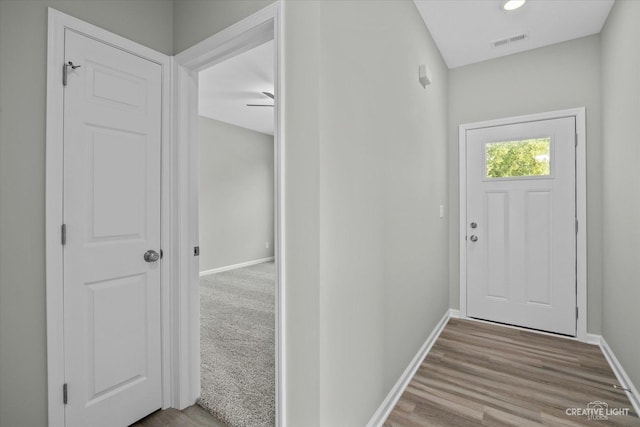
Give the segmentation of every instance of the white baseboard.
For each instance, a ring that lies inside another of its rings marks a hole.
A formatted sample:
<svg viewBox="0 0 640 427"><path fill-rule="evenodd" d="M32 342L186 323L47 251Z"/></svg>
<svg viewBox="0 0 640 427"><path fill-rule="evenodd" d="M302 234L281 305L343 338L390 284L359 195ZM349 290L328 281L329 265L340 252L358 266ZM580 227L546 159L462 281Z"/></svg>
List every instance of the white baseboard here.
<svg viewBox="0 0 640 427"><path fill-rule="evenodd" d="M602 340L602 336L588 333L587 336L587 343L592 345L596 345L600 346L601 340Z"/></svg>
<svg viewBox="0 0 640 427"><path fill-rule="evenodd" d="M591 339L596 340L615 375L621 387L630 390L625 392L637 414L640 414L640 396L636 388L604 338L604 337L597 335L589 334Z"/></svg>
<svg viewBox="0 0 640 427"><path fill-rule="evenodd" d="M449 309L445 313L403 373L381 404L368 423L366 427L378 427L382 426L400 398L402 394L419 368L422 362L429 352L450 318L455 316L451 314L458 310Z"/></svg>
<svg viewBox="0 0 640 427"><path fill-rule="evenodd" d="M275 260L274 256L250 261L249 261L232 265L217 268L203 271L202 270L199 274L200 277L207 275L240 268L262 263Z"/></svg>

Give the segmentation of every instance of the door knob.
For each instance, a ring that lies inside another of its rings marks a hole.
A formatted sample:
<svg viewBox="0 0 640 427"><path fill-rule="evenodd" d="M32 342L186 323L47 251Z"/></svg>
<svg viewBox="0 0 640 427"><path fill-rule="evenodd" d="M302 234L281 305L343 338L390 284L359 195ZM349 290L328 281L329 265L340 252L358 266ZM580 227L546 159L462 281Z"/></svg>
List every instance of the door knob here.
<svg viewBox="0 0 640 427"><path fill-rule="evenodd" d="M478 239L479 238L475 235L471 235L470 238L470 239L472 242L476 242Z"/></svg>
<svg viewBox="0 0 640 427"><path fill-rule="evenodd" d="M160 254L157 252L153 250L149 250L144 253L144 260L149 263L158 261L160 258Z"/></svg>

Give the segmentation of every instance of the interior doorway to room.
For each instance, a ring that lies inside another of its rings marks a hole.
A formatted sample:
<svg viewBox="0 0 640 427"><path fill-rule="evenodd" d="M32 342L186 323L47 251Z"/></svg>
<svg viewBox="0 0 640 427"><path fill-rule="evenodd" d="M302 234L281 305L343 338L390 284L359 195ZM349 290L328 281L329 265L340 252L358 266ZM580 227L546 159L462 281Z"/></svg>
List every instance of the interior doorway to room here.
<svg viewBox="0 0 640 427"><path fill-rule="evenodd" d="M464 192L461 196L461 226L464 269L461 307L470 317L572 336L578 336L578 291L578 263L583 253L578 244L578 193L577 164L583 171L583 164L577 155L577 117L570 115L480 125L461 131L461 164L464 169Z"/></svg>
<svg viewBox="0 0 640 427"><path fill-rule="evenodd" d="M275 46L273 39L236 55L199 72L198 77L199 258L201 389L198 403L229 426L273 426L275 422L275 327L276 255L274 250L275 208L274 106L275 102L274 58Z"/></svg>

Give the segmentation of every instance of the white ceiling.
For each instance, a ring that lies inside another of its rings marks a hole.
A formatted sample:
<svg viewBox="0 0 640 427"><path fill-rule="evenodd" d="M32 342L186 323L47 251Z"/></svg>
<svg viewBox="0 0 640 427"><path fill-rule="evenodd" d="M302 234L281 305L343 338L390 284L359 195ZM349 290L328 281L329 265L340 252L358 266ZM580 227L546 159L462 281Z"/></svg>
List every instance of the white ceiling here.
<svg viewBox="0 0 640 427"><path fill-rule="evenodd" d="M615 0L528 0L522 8L509 12L502 10L503 0L414 0L449 69L573 39L600 32ZM268 104L273 102L261 92L274 92L274 42L270 41L227 60L201 72L199 76L199 114L211 118L267 134L274 135L274 109L270 107L247 107L247 103ZM498 47L493 47L493 42L521 34L528 34L527 40Z"/></svg>
<svg viewBox="0 0 640 427"><path fill-rule="evenodd" d="M615 0L529 0L519 9L509 12L502 10L503 0L414 0L443 57L449 68L453 68L561 42L600 32ZM529 35L527 40L498 47L492 45L496 41L525 33Z"/></svg>
<svg viewBox="0 0 640 427"><path fill-rule="evenodd" d="M199 114L210 118L267 134L274 135L274 107L249 107L245 104L274 104L271 99L261 93L264 91L274 93L274 42L270 41L215 65L199 73Z"/></svg>

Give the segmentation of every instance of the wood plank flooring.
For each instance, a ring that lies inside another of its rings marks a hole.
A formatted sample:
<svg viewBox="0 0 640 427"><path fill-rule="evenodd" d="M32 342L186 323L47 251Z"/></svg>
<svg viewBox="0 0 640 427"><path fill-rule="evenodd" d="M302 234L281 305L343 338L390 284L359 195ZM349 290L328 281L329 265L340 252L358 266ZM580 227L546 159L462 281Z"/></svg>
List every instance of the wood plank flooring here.
<svg viewBox="0 0 640 427"><path fill-rule="evenodd" d="M611 386L618 383L599 347L570 340L486 323L457 319L451 319L386 421L384 427L441 426L445 427L488 426L640 426L640 421L624 392L616 390ZM567 408L586 408L589 403L596 401L606 402L609 408L629 408L629 415L610 415L606 421L588 420L586 415L566 415Z"/></svg>
<svg viewBox="0 0 640 427"><path fill-rule="evenodd" d="M131 427L228 427L226 424L218 420L203 408L196 404L181 411L174 409L170 409L157 411L142 419L135 423Z"/></svg>

